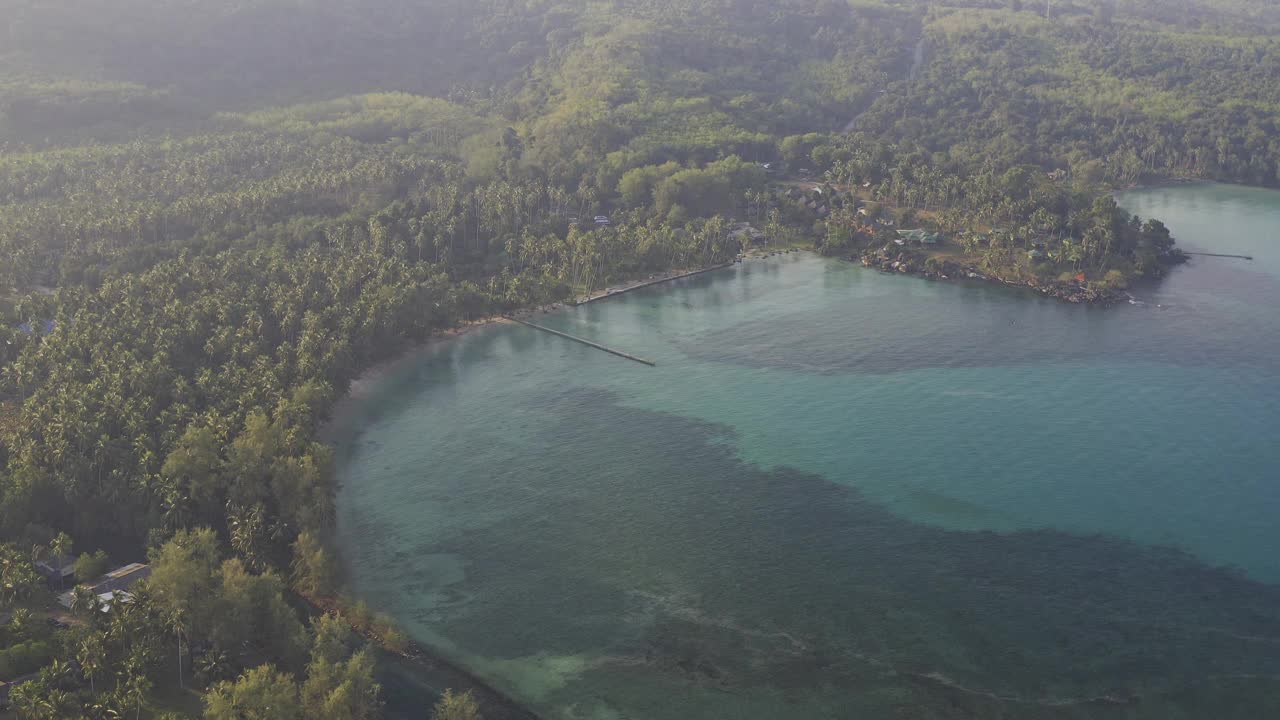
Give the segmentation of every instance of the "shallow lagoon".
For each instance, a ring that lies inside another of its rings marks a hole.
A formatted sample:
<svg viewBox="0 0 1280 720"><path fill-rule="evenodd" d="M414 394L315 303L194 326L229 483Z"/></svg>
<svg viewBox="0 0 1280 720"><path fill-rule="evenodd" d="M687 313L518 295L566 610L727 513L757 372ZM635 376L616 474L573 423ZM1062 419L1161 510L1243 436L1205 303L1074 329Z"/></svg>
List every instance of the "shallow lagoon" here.
<svg viewBox="0 0 1280 720"><path fill-rule="evenodd" d="M345 451L339 529L355 590L419 638L551 718L644 718L1259 717L1280 714L1280 444L1274 441L1280 410L1280 193L1198 184L1122 195L1125 207L1166 220L1185 248L1255 255L1255 262L1200 257L1158 286L1134 290L1142 304L1107 309L1074 307L1000 288L889 276L804 254L762 260L543 317L540 322L659 362L653 369L523 327L494 326L433 347L385 379L361 409L366 420Z"/></svg>

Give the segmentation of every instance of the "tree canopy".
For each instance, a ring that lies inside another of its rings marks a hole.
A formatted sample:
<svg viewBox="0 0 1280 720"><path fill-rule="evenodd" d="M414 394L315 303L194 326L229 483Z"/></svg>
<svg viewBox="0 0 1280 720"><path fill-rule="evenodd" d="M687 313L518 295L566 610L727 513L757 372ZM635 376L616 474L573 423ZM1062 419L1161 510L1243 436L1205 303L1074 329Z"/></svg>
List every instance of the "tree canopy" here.
<svg viewBox="0 0 1280 720"><path fill-rule="evenodd" d="M1111 285L1160 274L1178 255L1163 224L1125 216L1108 196L1113 187L1180 176L1280 185L1280 10L1266 0L1058 0L1047 4L998 0L245 0L233 3L140 0L88 3L0 0L0 419L0 607L24 608L44 598L33 549L75 558L78 582L99 576L106 557L152 560L154 574L133 600L100 614L91 593L74 593L86 626L38 635L18 627L0 663L40 674L13 692L23 717L73 717L81 709L140 714L158 682L207 687L206 717L374 718L380 709L370 653L333 619L303 623L286 594L333 595L341 584L328 539L334 516L333 452L320 438L332 406L362 370L459 323L564 300L650 273L727 263L749 243L748 222L779 242L807 241L833 256L873 250L897 236L883 220L909 221L950 235L971 261L996 277L1075 276ZM451 695L450 713L472 718L466 696Z"/></svg>

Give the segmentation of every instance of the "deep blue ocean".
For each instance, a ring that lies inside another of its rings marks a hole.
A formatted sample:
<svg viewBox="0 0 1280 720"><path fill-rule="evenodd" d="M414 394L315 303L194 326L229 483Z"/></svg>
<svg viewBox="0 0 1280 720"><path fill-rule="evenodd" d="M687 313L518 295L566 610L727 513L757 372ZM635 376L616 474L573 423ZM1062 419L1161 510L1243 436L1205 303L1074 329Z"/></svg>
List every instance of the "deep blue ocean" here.
<svg viewBox="0 0 1280 720"><path fill-rule="evenodd" d="M554 720L805 720L813 718L1280 718L1280 192L1202 184L1132 191L1118 198L1133 213L1163 219L1185 249L1253 255L1254 261L1198 257L1160 283L1132 289L1136 303L1112 308L1072 306L1013 289L902 278L800 253L760 260L540 317L537 322L657 361L654 369L520 326L493 326L429 347L381 378L359 407L360 424L344 449L339 535L354 590L417 638Z"/></svg>

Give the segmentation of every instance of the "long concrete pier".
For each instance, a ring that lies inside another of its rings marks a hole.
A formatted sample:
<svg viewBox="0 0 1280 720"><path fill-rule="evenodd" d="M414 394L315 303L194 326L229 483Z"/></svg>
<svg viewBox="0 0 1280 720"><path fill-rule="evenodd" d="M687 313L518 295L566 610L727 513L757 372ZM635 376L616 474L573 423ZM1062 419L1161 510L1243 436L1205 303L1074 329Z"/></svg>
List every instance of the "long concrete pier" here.
<svg viewBox="0 0 1280 720"><path fill-rule="evenodd" d="M611 354L620 357L650 366L657 366L655 362L581 338L559 331L512 317L507 318L514 322L576 342Z"/></svg>
<svg viewBox="0 0 1280 720"><path fill-rule="evenodd" d="M1253 256L1230 254L1211 253L1199 252L1184 252L1185 255L1231 258L1240 259L1251 261L1253 260Z"/></svg>
<svg viewBox="0 0 1280 720"><path fill-rule="evenodd" d="M709 267L643 281L639 281L632 284L624 285L612 291L590 296L573 304L582 305L607 299L646 287L698 275L733 266L735 262L728 262Z"/></svg>

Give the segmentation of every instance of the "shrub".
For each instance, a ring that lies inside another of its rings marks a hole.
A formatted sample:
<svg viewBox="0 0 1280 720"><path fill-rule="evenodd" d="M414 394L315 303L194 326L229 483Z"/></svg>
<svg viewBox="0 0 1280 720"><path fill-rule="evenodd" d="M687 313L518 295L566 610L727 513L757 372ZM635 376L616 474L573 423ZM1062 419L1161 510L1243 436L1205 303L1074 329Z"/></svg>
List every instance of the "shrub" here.
<svg viewBox="0 0 1280 720"><path fill-rule="evenodd" d="M1128 285L1127 279L1124 273L1118 270L1110 270L1105 275L1100 284L1111 289L1125 289Z"/></svg>
<svg viewBox="0 0 1280 720"><path fill-rule="evenodd" d="M0 651L0 680L12 680L34 672L50 662L53 658L53 651L47 643L37 641L17 644Z"/></svg>
<svg viewBox="0 0 1280 720"><path fill-rule="evenodd" d="M479 705L472 692L456 693L447 689L435 707L433 715L434 720L481 720Z"/></svg>
<svg viewBox="0 0 1280 720"><path fill-rule="evenodd" d="M109 560L105 552L100 550L93 554L84 553L79 556L74 564L75 577L78 584L88 584L104 574L109 566Z"/></svg>

